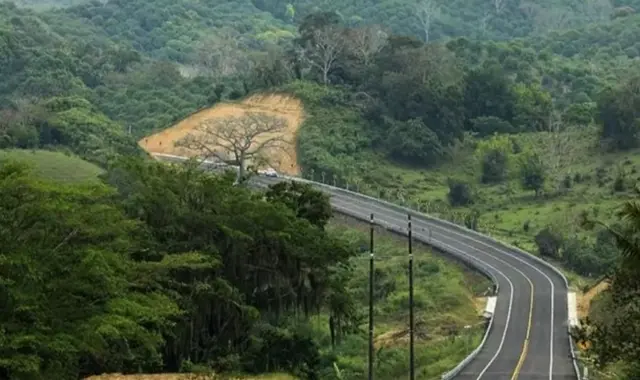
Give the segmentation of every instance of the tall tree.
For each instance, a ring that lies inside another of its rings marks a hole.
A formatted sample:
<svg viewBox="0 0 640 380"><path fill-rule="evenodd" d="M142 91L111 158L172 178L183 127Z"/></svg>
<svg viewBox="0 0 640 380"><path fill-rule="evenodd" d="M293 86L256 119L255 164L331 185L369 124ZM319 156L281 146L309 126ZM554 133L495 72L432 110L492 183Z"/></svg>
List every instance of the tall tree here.
<svg viewBox="0 0 640 380"><path fill-rule="evenodd" d="M287 121L283 118L274 116L264 113L249 112L241 116L205 120L190 134L176 143L176 145L199 152L204 158L213 158L229 165L238 165L238 182L244 181L246 169L249 163L255 167L270 163L268 152L277 149L283 151L288 143L284 135L287 127Z"/></svg>
<svg viewBox="0 0 640 380"><path fill-rule="evenodd" d="M381 28L379 26L373 25L348 30L346 38L348 47L351 53L366 67L371 63L374 56L381 51L387 42L388 34Z"/></svg>
<svg viewBox="0 0 640 380"><path fill-rule="evenodd" d="M332 211L328 196L323 193L312 188L311 185L293 181L290 182L281 182L270 187L266 194L268 200L277 202L281 202L291 209L295 211L298 217L308 220L312 224L323 229L332 215Z"/></svg>
<svg viewBox="0 0 640 380"><path fill-rule="evenodd" d="M612 148L621 149L629 149L637 147L640 141L640 74L635 73L617 87L605 89L600 97L598 102L599 114L599 118L602 125L602 132L601 136L603 140L610 142Z"/></svg>
<svg viewBox="0 0 640 380"><path fill-rule="evenodd" d="M143 235L143 227L137 222L127 218L114 202L113 191L103 185L66 185L38 180L24 166L9 162L0 164L0 375L2 379L74 379L105 372L152 371L162 369L161 354L164 334L168 335L180 312L176 304L164 294L148 289L141 291L131 289L129 279L137 274L137 266L130 256L142 246L135 236Z"/></svg>
<svg viewBox="0 0 640 380"><path fill-rule="evenodd" d="M521 184L524 189L535 191L536 197L540 194L544 186L546 178L546 166L541 157L536 152L525 152L521 158L520 167Z"/></svg>
<svg viewBox="0 0 640 380"><path fill-rule="evenodd" d="M329 75L335 66L340 56L343 54L345 45L344 29L331 25L314 31L312 39L308 41L305 47L304 52L306 60L314 67L320 70L322 81L325 85L329 84Z"/></svg>
<svg viewBox="0 0 640 380"><path fill-rule="evenodd" d="M416 6L416 12L415 14L419 21L421 27L423 31L424 35L425 42L429 43L430 37L430 32L433 21L439 17L440 13L440 7L436 0L419 0Z"/></svg>
<svg viewBox="0 0 640 380"><path fill-rule="evenodd" d="M248 58L242 38L237 31L229 28L221 28L218 33L208 35L200 41L196 45L194 60L203 70L207 74L219 78L228 77L240 73L248 72L251 61Z"/></svg>

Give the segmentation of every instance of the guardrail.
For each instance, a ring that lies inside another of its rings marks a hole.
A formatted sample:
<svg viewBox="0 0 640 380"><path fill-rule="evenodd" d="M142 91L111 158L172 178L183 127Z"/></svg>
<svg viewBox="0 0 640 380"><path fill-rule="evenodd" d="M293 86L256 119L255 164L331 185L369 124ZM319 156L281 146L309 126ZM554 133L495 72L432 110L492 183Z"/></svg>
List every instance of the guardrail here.
<svg viewBox="0 0 640 380"><path fill-rule="evenodd" d="M451 379L457 375L477 356L484 346L489 334L491 331L494 319L494 314L492 314L482 339L479 345L455 367L441 376L441 380L447 380ZM494 295L497 295L499 291L499 284L496 277L489 271L467 260L463 256L453 252L447 251L436 242L426 240L416 236L416 239L423 243L431 245L435 248L450 255L457 256L457 258L464 261L491 280L495 287ZM365 217L349 211L349 209L333 206L340 213L345 214L365 222L370 221ZM400 235L405 235L405 231L402 229L385 223L377 222L375 223L387 230Z"/></svg>
<svg viewBox="0 0 640 380"><path fill-rule="evenodd" d="M279 178L306 183L327 189L332 192L339 192L366 199L396 210L416 214L434 223L472 235L492 244L504 247L521 254L526 258L529 258L550 269L558 275L563 281L568 293L569 285L566 276L559 270L549 263L519 248L507 243L499 241L489 236L454 223L402 206L377 198L364 194L318 182L308 180L303 178L280 175ZM492 315L482 340L478 347L453 369L442 375L442 380L448 380L454 377L475 358L484 346L485 343L492 326L494 316ZM574 371L578 380L583 380L578 365L578 360L574 343L571 334L570 326L567 326L568 336ZM488 271L475 263L462 259L477 270L490 278L496 287L496 295L498 290L498 280ZM450 255L456 256L461 259L462 256L438 246L437 242L422 242L434 246ZM338 211L362 220L368 221L368 219L337 207ZM404 232L393 226L388 226L388 229L397 233L404 234ZM262 184L262 187L269 186Z"/></svg>
<svg viewBox="0 0 640 380"><path fill-rule="evenodd" d="M492 328L494 319L494 315L492 314L480 344L455 367L449 371L441 375L441 380L447 380L451 379L460 373L480 352L484 347ZM495 287L494 295L497 295L499 291L499 284L496 277L489 271L469 260L464 256L457 253L449 251L437 242L429 241L416 237L416 239L433 247L449 255L455 256L459 259L467 263L491 280ZM342 190L358 196L364 196L364 195L339 188L295 177L282 176L282 178L320 185L335 190ZM337 211L365 222L370 221L366 217L352 212L348 209L334 206ZM384 223L377 222L375 223L389 231L402 235L406 234L403 229ZM406 209L406 211L416 214L415 210Z"/></svg>
<svg viewBox="0 0 640 380"><path fill-rule="evenodd" d="M549 263L521 249L510 244L498 241L489 236L454 223L402 206L383 200L349 190L300 178L287 176L280 176L286 179L309 183L336 192L340 192L354 196L358 196L399 211L417 213L422 217L434 223L442 225L477 237L496 245L505 247L511 250L522 254L525 258L529 258L550 269L558 275L563 281L568 293L569 285L566 276L559 270ZM569 325L567 328L572 360L575 374L578 380L582 380L579 368L577 355L574 343L571 334ZM449 373L451 373L458 368L456 374L472 360L467 358ZM482 347L480 346L471 355L476 356ZM480 267L473 265L478 269L482 271ZM443 377L443 379L448 379L452 377ZM497 280L493 282L497 285ZM487 329L486 338L489 329ZM484 344L485 338L481 344Z"/></svg>

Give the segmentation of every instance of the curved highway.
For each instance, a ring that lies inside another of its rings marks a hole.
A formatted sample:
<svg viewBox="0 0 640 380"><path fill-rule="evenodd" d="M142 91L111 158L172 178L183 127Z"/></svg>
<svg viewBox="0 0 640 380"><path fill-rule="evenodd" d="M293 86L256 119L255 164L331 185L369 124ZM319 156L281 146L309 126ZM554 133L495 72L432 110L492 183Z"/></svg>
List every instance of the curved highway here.
<svg viewBox="0 0 640 380"><path fill-rule="evenodd" d="M579 379L578 369L572 358L572 350L568 330L567 284L565 279L555 270L531 256L483 235L453 224L411 211L414 238L466 261L488 273L497 283L499 287L497 303L492 322L484 344L477 355L456 374L455 379L468 380L560 380ZM406 231L407 209L384 201L326 185L300 179L285 177L274 178L254 177L254 182L266 185L286 180L296 180L306 182L330 195L332 207L339 212L366 221L374 214L376 223L398 232ZM172 161L183 159L175 156L158 155L160 159Z"/></svg>
<svg viewBox="0 0 640 380"><path fill-rule="evenodd" d="M568 380L577 378L572 356L568 330L567 286L564 279L554 270L531 257L505 245L498 243L487 237L448 223L430 218L425 215L412 212L413 234L416 239L459 257L488 272L499 284L498 298L490 333L481 351L455 378L467 380L510 380L514 379L531 380ZM339 212L367 221L373 212L376 223L401 231L406 229L407 211L401 207L383 201L313 182L314 186L330 195L332 207ZM283 179L259 177L255 180L265 184L275 183Z"/></svg>

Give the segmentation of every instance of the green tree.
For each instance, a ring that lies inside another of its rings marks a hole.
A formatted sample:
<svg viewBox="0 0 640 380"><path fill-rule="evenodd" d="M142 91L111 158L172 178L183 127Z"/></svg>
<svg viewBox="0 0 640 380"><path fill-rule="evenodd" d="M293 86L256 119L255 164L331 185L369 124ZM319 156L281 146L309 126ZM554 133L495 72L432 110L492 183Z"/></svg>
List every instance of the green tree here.
<svg viewBox="0 0 640 380"><path fill-rule="evenodd" d="M619 213L621 227L609 228L610 233L614 236L620 255L611 280L611 286L602 302L606 305L606 312L586 319L582 328L575 333L579 340L591 342L588 353L594 358L597 365L601 367L621 360L627 363L627 377L632 378L640 376L640 368L637 364L637 359L640 355L640 299L638 295L640 291L640 237L640 203L637 199L625 203ZM636 191L636 198L640 198L640 192Z"/></svg>
<svg viewBox="0 0 640 380"><path fill-rule="evenodd" d="M560 234L549 227L546 227L539 232L535 237L535 242L538 248L538 253L542 256L548 257L556 259L560 258L560 251L562 247L563 243L563 238Z"/></svg>
<svg viewBox="0 0 640 380"><path fill-rule="evenodd" d="M449 179L448 181L449 191L447 196L451 206L466 206L473 203L473 195L470 184L457 180Z"/></svg>
<svg viewBox="0 0 640 380"><path fill-rule="evenodd" d="M398 161L425 166L432 166L443 156L444 149L436 133L426 126L421 119L415 118L407 121L387 120L391 127L388 129L387 144L390 152L390 156Z"/></svg>
<svg viewBox="0 0 640 380"><path fill-rule="evenodd" d="M480 180L483 183L498 183L503 181L508 177L510 166L510 159L512 155L513 147L512 141L505 135L496 135L488 139L480 141L477 146L475 154L480 164L481 177Z"/></svg>
<svg viewBox="0 0 640 380"><path fill-rule="evenodd" d="M640 127L640 94L637 92L640 85L640 75L635 74L617 87L604 90L598 102L599 115L599 119L602 124L602 138L610 142L615 149L629 149L638 147Z"/></svg>
<svg viewBox="0 0 640 380"><path fill-rule="evenodd" d="M544 187L544 185L546 178L546 167L541 157L536 152L524 152L520 159L520 176L522 187L525 189L535 191L536 196L539 196Z"/></svg>
<svg viewBox="0 0 640 380"><path fill-rule="evenodd" d="M332 215L332 211L328 196L320 191L313 189L311 185L293 181L288 182L282 182L270 186L266 194L267 200L275 202L281 202L294 211L298 217L308 220L313 225L324 228L326 224Z"/></svg>
<svg viewBox="0 0 640 380"><path fill-rule="evenodd" d="M163 335L170 332L173 320L179 315L179 308L165 295L156 291L138 292L129 288L128 278L136 274L136 267L129 254L139 246L131 237L141 232L139 223L127 218L113 203L113 190L101 185L65 185L49 183L35 179L24 166L9 162L0 165L0 315L0 377L7 379L76 379L82 375L119 371L156 370L162 367Z"/></svg>
<svg viewBox="0 0 640 380"><path fill-rule="evenodd" d="M487 66L471 70L466 74L465 83L464 101L467 120L467 129L472 129L471 120L481 117L493 117L510 122L514 116L516 99L511 82L498 65L487 65ZM478 131L484 135L491 135L491 131L481 129Z"/></svg>
<svg viewBox="0 0 640 380"><path fill-rule="evenodd" d="M123 206L127 214L143 222L150 236L147 252L158 252L160 257L143 257L147 269L140 286L160 288L171 294L186 312L169 339L165 358L168 370L177 370L183 361L224 367L227 358L245 355L251 347L254 332L260 322L270 322L275 326L285 322L288 315L297 312L307 315L316 310L336 307L329 303L330 295L343 287L334 281L334 269L346 263L353 252L340 241L330 237L319 225L326 222L326 199L304 186L292 188L286 185L272 189L269 197L260 196L246 188L233 186L235 174L217 176L201 171L196 162L180 165L168 166L160 163L121 159L115 162L105 177L105 181L116 186ZM277 356L278 360L269 364L271 370L291 368L286 356ZM250 362L240 360L247 371L255 371Z"/></svg>

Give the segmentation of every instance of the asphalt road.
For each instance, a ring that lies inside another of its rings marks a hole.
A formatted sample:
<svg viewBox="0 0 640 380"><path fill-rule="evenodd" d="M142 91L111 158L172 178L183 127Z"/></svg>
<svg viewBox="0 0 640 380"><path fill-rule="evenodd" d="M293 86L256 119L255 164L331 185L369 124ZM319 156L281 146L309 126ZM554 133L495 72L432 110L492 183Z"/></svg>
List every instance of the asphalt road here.
<svg viewBox="0 0 640 380"><path fill-rule="evenodd" d="M554 271L531 258L508 247L458 228L412 213L413 234L416 239L434 246L483 268L492 274L499 284L498 298L492 327L483 349L458 375L456 379L467 379L508 380L512 379L533 380L551 379L560 380L577 378L573 365L567 327L568 314L567 303L567 288L562 278ZM325 187L318 187L331 195L331 204L336 211L367 221L373 212L376 223L406 231L407 215L405 211L376 200L372 200ZM265 184L279 182L281 178L261 178L256 180Z"/></svg>
<svg viewBox="0 0 640 380"><path fill-rule="evenodd" d="M568 380L577 378L572 362L568 331L567 288L562 278L553 270L530 257L485 237L470 233L461 228L427 218L417 213L412 213L413 234L416 239L445 251L489 272L499 285L498 298L492 326L483 349L455 378L463 380L517 380ZM315 184L317 188L330 194L332 207L337 211L367 221L373 212L376 223L406 233L407 219L406 211L378 200L367 198L328 187ZM264 185L280 182L286 178L255 177L252 181ZM161 159L169 161L181 161L180 157L165 155Z"/></svg>

